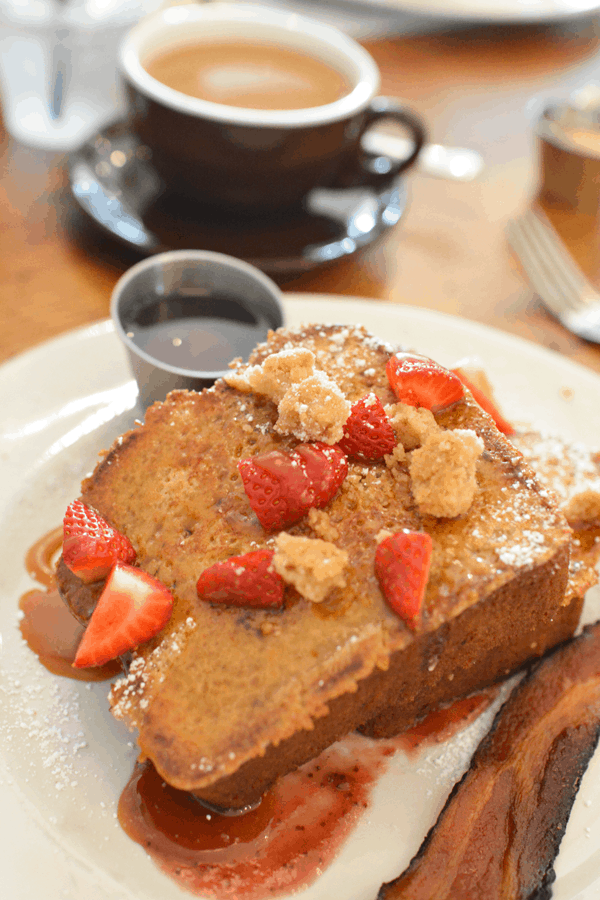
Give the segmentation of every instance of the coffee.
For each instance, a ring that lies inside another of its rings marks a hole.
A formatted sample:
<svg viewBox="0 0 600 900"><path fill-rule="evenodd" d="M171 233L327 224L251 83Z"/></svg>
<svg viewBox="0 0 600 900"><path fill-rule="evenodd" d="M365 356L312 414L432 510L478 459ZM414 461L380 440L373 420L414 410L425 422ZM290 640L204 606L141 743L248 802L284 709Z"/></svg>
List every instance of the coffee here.
<svg viewBox="0 0 600 900"><path fill-rule="evenodd" d="M342 74L321 60L297 50L267 42L234 41L203 42L178 46L144 61L144 67L150 75L167 86L189 96L234 107L267 110L287 110L311 108L329 104L348 94L352 86Z"/></svg>

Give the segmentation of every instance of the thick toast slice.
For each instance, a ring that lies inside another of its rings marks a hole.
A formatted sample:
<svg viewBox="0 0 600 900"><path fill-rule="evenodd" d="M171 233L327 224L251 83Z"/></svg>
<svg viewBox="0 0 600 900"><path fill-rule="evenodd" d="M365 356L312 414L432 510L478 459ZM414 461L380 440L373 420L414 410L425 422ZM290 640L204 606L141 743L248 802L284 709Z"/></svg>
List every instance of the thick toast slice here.
<svg viewBox="0 0 600 900"><path fill-rule="evenodd" d="M439 705L494 682L572 634L579 618L581 596L566 595L571 533L564 517L521 456L468 395L435 417L442 429L472 429L485 443L477 467L477 491L468 511L452 519L423 514L414 500L407 462L349 462L349 474L328 507L287 529L292 535L327 539L349 554L346 587L335 587L322 603L312 603L288 586L284 610L274 612L213 605L198 600L195 584L201 572L212 563L272 544L273 535L263 529L248 502L236 464L243 458L274 449L294 449L299 439L274 432L278 408L267 396L239 391L222 381L203 393L176 392L148 410L145 423L120 438L82 486L82 499L128 536L137 551L139 565L167 585L176 599L173 618L163 633L136 651L128 674L111 691L112 712L138 731L140 748L168 782L220 807L242 807L257 800L273 780L316 754L356 727L383 736L404 729ZM352 402L374 391L385 404L397 403L385 375L385 365L394 349L358 327L318 326L275 332L250 360L259 365L269 354L303 345L313 351L317 364ZM372 565L379 533L405 528L429 532L433 542L432 562L420 626L415 633L387 606ZM89 595L63 565L60 571L61 590L74 612L84 619L89 613Z"/></svg>

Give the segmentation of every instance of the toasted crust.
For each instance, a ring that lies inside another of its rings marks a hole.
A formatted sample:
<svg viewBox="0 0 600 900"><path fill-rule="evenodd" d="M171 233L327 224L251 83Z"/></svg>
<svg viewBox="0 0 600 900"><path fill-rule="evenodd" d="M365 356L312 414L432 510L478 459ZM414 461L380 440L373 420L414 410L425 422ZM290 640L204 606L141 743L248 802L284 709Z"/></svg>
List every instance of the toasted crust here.
<svg viewBox="0 0 600 900"><path fill-rule="evenodd" d="M421 515L411 493L407 462L351 463L348 477L325 511L336 545L348 554L350 578L317 606L287 587L285 609L279 613L218 607L198 601L195 585L200 572L212 563L272 544L272 537L263 530L248 503L237 469L239 459L276 448L293 449L298 440L273 432L278 410L272 400L219 383L200 394L177 391L148 410L145 424L122 436L83 485L82 498L132 541L141 567L165 583L176 599L173 617L165 632L136 652L128 677L115 684L110 698L114 713L139 731L139 746L168 782L221 806L240 806L255 800L275 778L317 754L330 743L359 726L375 734L389 734L408 726L435 706L490 683L571 634L579 617L580 597L565 605L571 531L552 498L541 488L530 468L468 395L436 418L442 428L472 428L486 446L477 468L478 491L468 513L451 520ZM257 365L270 353L303 345L315 354L317 367L327 372L351 402L374 390L385 405L395 401L384 373L392 349L357 327L313 326L298 331L280 330L256 350L250 362ZM433 557L420 628L415 634L387 607L372 566L378 532L403 528L429 531L433 540ZM323 518L308 516L287 531L293 535L322 538Z"/></svg>

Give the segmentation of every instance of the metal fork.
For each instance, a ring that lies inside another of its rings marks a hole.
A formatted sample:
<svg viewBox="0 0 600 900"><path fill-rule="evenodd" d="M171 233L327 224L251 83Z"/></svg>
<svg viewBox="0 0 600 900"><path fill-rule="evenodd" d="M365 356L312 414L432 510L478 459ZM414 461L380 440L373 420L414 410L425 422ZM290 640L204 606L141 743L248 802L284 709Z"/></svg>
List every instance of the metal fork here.
<svg viewBox="0 0 600 900"><path fill-rule="evenodd" d="M600 343L600 294L591 284L570 255L556 231L543 213L529 210L521 218L511 221L507 227L508 240L520 261L532 285L544 303L568 330L587 340Z"/></svg>

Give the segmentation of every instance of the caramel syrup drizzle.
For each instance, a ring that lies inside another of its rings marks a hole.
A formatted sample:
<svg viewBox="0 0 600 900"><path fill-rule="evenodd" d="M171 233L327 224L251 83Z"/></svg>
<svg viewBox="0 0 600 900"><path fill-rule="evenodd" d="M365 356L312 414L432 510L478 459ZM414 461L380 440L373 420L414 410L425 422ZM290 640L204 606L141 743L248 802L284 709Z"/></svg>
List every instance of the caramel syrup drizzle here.
<svg viewBox="0 0 600 900"><path fill-rule="evenodd" d="M84 629L71 614L58 592L55 573L62 546L63 528L58 527L43 535L28 551L25 561L27 572L41 587L30 590L23 594L18 602L22 615L19 625L23 638L45 668L54 674L82 681L100 681L108 679L123 672L119 660L114 660L99 668L76 669L72 666Z"/></svg>

